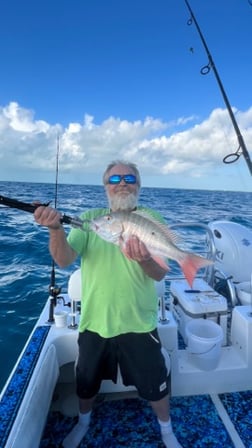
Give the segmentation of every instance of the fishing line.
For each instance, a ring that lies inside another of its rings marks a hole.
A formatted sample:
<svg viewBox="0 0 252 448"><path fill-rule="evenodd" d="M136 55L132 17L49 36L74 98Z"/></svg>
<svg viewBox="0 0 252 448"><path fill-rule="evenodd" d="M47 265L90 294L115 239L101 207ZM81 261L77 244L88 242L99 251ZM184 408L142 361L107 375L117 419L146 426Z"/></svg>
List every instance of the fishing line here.
<svg viewBox="0 0 252 448"><path fill-rule="evenodd" d="M59 140L59 133L57 136L57 143L56 160L56 170L55 187L55 198L54 202L55 208L57 208L58 194L58 183L59 165L59 153L60 149Z"/></svg>
<svg viewBox="0 0 252 448"><path fill-rule="evenodd" d="M236 162L242 154L244 157L246 162L251 175L252 175L252 163L245 143L236 120L221 80L214 62L204 37L196 19L188 1L189 0L184 0L190 13L190 17L187 23L190 26L193 22L195 25L205 50L208 57L208 64L202 67L200 71L202 75L207 75L210 71L212 69L216 78L217 82L222 94L225 103L231 120L237 137L239 146L236 152L228 154L223 159L224 164L230 164ZM252 7L252 1L248 0Z"/></svg>

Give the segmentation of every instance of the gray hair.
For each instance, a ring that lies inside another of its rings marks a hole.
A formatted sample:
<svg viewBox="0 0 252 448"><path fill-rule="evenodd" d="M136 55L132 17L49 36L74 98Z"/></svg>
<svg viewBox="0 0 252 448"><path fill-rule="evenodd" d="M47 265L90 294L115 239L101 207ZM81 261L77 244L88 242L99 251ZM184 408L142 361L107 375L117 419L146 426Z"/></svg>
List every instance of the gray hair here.
<svg viewBox="0 0 252 448"><path fill-rule="evenodd" d="M121 160L115 160L111 162L110 162L105 171L103 175L103 183L105 186L108 182L109 175L108 174L109 172L114 166L119 165L123 165L131 169L135 175L137 180L137 184L138 184L140 188L141 184L141 180L139 171L136 164L127 161Z"/></svg>

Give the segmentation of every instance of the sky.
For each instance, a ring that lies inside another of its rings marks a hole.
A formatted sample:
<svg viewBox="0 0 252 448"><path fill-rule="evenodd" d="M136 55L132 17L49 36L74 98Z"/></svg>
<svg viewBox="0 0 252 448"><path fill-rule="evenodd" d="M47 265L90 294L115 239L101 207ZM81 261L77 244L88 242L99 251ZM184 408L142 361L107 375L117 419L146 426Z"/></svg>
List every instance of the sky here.
<svg viewBox="0 0 252 448"><path fill-rule="evenodd" d="M222 159L229 154L239 152L239 143L213 70L203 76L200 69L209 65L209 57L204 48L195 24L190 21L190 13L184 0L129 0L122 2L111 0L11 0L2 3L0 19L0 181L54 182L57 162L57 147L59 143L59 183L100 184L103 172L109 162L116 159L124 159L136 163L141 173L143 186L150 187L251 191L251 173L242 154L235 163L224 164ZM252 159L252 93L251 89L252 69L251 45L252 39L252 0L190 0L189 2L209 50L248 152Z"/></svg>

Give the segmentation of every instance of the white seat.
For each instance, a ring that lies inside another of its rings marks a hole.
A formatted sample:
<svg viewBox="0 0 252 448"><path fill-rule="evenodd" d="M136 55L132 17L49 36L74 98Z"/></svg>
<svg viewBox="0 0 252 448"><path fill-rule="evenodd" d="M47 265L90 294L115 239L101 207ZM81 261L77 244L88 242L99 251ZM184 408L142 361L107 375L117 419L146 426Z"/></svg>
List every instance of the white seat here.
<svg viewBox="0 0 252 448"><path fill-rule="evenodd" d="M81 269L79 268L73 272L70 277L68 284L68 294L72 302L73 301L81 301Z"/></svg>

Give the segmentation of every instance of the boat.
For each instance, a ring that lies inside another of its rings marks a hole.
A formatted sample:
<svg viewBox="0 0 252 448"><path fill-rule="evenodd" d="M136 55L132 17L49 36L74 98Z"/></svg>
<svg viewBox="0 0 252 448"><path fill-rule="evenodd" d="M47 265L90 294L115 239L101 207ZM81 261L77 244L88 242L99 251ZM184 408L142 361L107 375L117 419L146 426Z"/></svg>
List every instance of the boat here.
<svg viewBox="0 0 252 448"><path fill-rule="evenodd" d="M196 222L172 224L171 228L191 236L192 250L199 247L199 238L204 239L203 255L214 262L196 277L191 288L181 274L169 275L161 282L156 283L159 306L157 325L170 378L171 398L171 414L174 431L183 448L252 448L252 308L252 230L239 223L230 221L213 221L207 225ZM74 368L77 356L78 321L80 313L81 270L77 269L70 276L66 293L51 287L47 302L0 395L0 448L46 448L60 447L62 441L77 420L78 408L75 392ZM94 409L89 429L79 447L88 448L118 448L127 446L131 448L163 448L158 424L149 405L139 397L134 387L124 386L118 370L117 383L103 380ZM201 69L201 74L206 75L212 68L236 134L239 145L237 151L224 157L223 162L227 164L236 162L242 154L252 175L252 162L209 49L188 1L184 0L191 15L187 25L195 24L208 58L208 64ZM33 213L36 206L0 196L0 203ZM63 215L61 222L81 227L80 220Z"/></svg>
<svg viewBox="0 0 252 448"><path fill-rule="evenodd" d="M252 444L252 344L252 286L251 282L252 250L252 230L238 223L230 221L213 221L207 225L194 222L173 224L172 228L181 235L190 233L190 243L194 249L203 240L201 254L214 261L211 265L199 272L191 288L179 271L172 276L170 272L163 281L156 283L159 306L157 324L167 365L170 371L171 393L171 413L175 434L183 447L221 447L250 448ZM76 421L78 409L74 387L74 366L77 355L78 322L80 311L80 268L71 273L65 293L51 291L40 316L1 393L0 400L0 448L17 448L58 447ZM154 416L148 404L138 396L134 387L124 386L119 371L116 385L111 381L103 380L89 429L80 447L162 447L160 433Z"/></svg>

